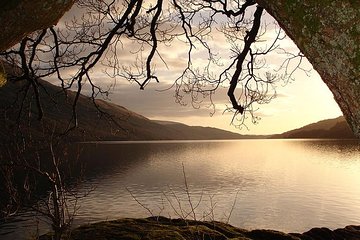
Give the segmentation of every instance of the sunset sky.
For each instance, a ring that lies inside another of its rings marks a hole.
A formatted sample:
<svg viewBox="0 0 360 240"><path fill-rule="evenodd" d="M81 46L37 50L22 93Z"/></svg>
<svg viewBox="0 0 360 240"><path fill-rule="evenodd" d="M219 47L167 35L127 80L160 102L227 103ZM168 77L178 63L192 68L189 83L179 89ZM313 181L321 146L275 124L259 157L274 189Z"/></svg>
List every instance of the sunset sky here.
<svg viewBox="0 0 360 240"><path fill-rule="evenodd" d="M312 123L320 120L337 117L342 114L331 93L316 72L312 70L309 77L302 71L297 71L294 76L296 80L285 83L281 81L276 84L277 97L271 103L259 106L256 115L261 117L260 121L255 125L248 121L247 128L237 129L231 125L232 113L223 113L226 105L230 106L226 86L218 89L214 97L214 101L216 108L215 114L210 117L212 110L207 108L207 103L201 104L199 109L194 109L188 100L186 107L175 103L174 90L160 91L169 88L186 64L187 45L175 42L169 47L159 47L159 51L167 65L163 64L159 59L155 60L156 71L161 83L151 82L142 92L137 84L131 84L123 79L117 79L115 86L111 91L109 98L111 102L121 105L133 111L152 119L174 121L191 125L210 126L244 134L269 134L280 133ZM229 62L230 48L224 37L215 32L210 44L225 64ZM125 40L122 44L122 52L118 56L120 61L129 65L134 57L131 51L135 47ZM98 84L104 86L114 84L114 80L105 75L100 68L92 72L93 80ZM281 55L274 53L267 56L267 66L266 71L272 71L277 68L283 60ZM281 47L291 52L298 52L296 47L289 38L281 41ZM266 39L265 43L259 42L267 47L270 43L266 40L273 39L275 32L271 24L262 38ZM202 65L206 61L206 55L202 49L194 54L195 63ZM59 26L65 21L75 15L78 10L74 9L64 17ZM263 19L268 23L275 21L267 14ZM311 65L306 62L301 66L305 69L311 69Z"/></svg>
<svg viewBox="0 0 360 240"><path fill-rule="evenodd" d="M301 75L297 76L295 81L283 86L279 85L277 89L278 97L268 104L260 106L259 112L261 119L257 125L247 124L248 128L238 129L231 125L232 113L225 113L220 109L211 117L210 110L205 107L199 109L195 109L191 106L181 106L175 102L172 89L165 92L158 92L157 89L165 89L161 84L155 84L141 92L136 84L117 83L117 87L110 96L111 101L152 119L176 121L190 125L210 126L244 134L268 134L279 133L306 125L320 120L337 117L342 114L331 93L316 72L312 71L311 76L307 77ZM230 104L229 103L225 90L216 94L217 100L216 105Z"/></svg>

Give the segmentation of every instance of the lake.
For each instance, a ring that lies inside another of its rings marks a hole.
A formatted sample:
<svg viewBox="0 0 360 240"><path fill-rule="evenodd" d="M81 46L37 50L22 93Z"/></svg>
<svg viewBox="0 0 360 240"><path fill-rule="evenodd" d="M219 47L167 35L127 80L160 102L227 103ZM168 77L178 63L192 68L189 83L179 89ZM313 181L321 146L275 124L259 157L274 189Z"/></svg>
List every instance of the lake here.
<svg viewBox="0 0 360 240"><path fill-rule="evenodd" d="M175 218L182 217L211 220L229 221L232 225L249 229L260 228L273 229L288 232L304 232L313 227L327 227L332 229L354 224L360 226L360 142L355 140L231 140L227 141L165 141L143 142L106 142L82 143L82 158L88 162L92 170L80 188L93 190L88 197L81 199L76 224L127 217L146 217L152 214ZM35 219L26 212L0 225L0 239L21 239L35 229L29 230ZM40 231L47 231L40 220Z"/></svg>

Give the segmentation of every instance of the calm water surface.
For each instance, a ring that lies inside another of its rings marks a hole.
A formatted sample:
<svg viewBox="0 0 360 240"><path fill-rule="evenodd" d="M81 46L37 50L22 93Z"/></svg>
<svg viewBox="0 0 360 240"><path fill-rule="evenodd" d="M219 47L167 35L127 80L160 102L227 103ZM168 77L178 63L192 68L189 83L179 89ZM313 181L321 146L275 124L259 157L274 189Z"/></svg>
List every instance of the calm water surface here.
<svg viewBox="0 0 360 240"><path fill-rule="evenodd" d="M288 232L302 232L317 226L336 228L352 224L360 225L360 141L312 140L240 140L238 141L194 141L160 142L103 142L83 144L82 158L86 159L93 170L81 188L86 189L95 188L89 196L81 200L76 224L125 217L146 217L151 214L139 202L155 215L162 215L175 218L182 216L194 217L191 211L184 181L184 168L190 197L195 209L195 219L217 220L228 221L233 225L244 228L268 228ZM22 238L24 231L29 232L28 226L33 224L34 219L25 214L13 219L8 223L0 225L0 239ZM45 231L43 226L40 231Z"/></svg>

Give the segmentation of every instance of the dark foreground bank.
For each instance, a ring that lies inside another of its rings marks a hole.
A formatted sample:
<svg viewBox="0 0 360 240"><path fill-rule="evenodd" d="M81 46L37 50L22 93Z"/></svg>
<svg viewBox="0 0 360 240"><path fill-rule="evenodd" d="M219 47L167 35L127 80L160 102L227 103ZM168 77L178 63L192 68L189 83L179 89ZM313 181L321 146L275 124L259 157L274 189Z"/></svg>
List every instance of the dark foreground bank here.
<svg viewBox="0 0 360 240"><path fill-rule="evenodd" d="M360 240L360 226L348 226L344 228L333 230L325 228L314 228L304 233L284 233L272 230L248 230L237 228L221 222L216 222L196 221L177 219L170 219L163 217L152 217L144 219L132 219L128 218L111 221L107 221L84 225L73 230L70 239L73 240L91 240L95 239L100 240L160 240L224 240L228 239L235 240L323 240ZM43 236L39 239L44 240L51 239L51 236Z"/></svg>

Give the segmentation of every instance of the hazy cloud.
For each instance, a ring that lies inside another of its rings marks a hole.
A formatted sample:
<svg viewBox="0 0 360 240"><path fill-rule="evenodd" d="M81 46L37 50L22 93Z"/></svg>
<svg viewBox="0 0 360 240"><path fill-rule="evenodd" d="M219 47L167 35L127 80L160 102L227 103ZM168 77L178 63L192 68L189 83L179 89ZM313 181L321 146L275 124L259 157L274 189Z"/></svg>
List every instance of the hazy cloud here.
<svg viewBox="0 0 360 240"><path fill-rule="evenodd" d="M151 82L144 91L140 90L138 85L129 83L124 79L118 80L109 97L112 103L118 104L147 117L180 121L188 124L213 126L235 131L235 129L229 126L232 118L231 113L221 116L225 105L230 105L227 94L227 88L219 88L213 98L216 108L216 115L212 118L208 118L213 109L206 108L209 104L208 100L204 100L199 109L192 108L190 99L186 98L186 107L175 102L174 89L170 89L166 91L157 91L169 88L187 64L187 56L188 46L180 41L175 41L169 46L158 45L162 57L166 62L166 66L157 55L153 62L156 67L156 71L161 83ZM294 128L299 125L303 125L338 114L339 110L332 99L332 96L316 74L311 80L304 73L296 72L297 81L283 88L282 83L278 83L277 98L270 103L262 106L255 113L263 119L258 126L250 126L252 133L279 133ZM209 38L209 45L221 60L225 68L229 64L231 55L230 46L220 32L214 29L212 39ZM138 46L129 40L125 38L118 47L120 64L131 66L136 60L134 53ZM110 78L103 73L104 68L98 64L93 70L91 74L93 82L104 87L114 84L115 80ZM261 69L261 75L267 71L274 72L287 57L275 52L266 56L267 66ZM194 52L193 59L195 68L207 63L207 52L198 47ZM259 42L258 46L263 47L270 46L274 35L275 25L268 25L266 34L262 37L268 42ZM75 16L80 16L84 10L74 8L60 21L59 26L64 26L64 21L69 21ZM299 50L288 37L280 43L281 47L296 54ZM263 18L269 24L275 21L266 13ZM88 87L84 87L83 93L89 93ZM219 70L215 67L211 67L215 73ZM66 74L71 75L72 73L69 69Z"/></svg>
<svg viewBox="0 0 360 240"><path fill-rule="evenodd" d="M124 106L134 111L151 118L154 117L180 117L200 115L208 115L212 112L212 108L209 108L209 102L206 98L198 109L193 107L190 100L185 97L186 105L184 106L177 103L174 96L175 90L172 88L165 91L158 91L161 90L168 89L170 85L162 83L158 84L154 83L147 86L144 90L140 90L138 86L134 84L118 84L111 92L110 98L111 102ZM228 102L225 90L219 89L214 100L215 104L220 105Z"/></svg>

